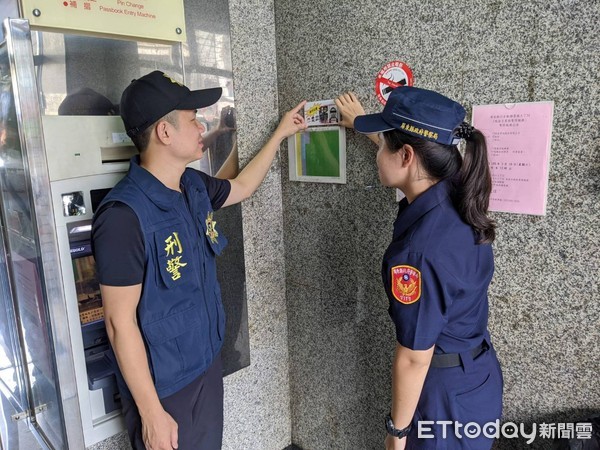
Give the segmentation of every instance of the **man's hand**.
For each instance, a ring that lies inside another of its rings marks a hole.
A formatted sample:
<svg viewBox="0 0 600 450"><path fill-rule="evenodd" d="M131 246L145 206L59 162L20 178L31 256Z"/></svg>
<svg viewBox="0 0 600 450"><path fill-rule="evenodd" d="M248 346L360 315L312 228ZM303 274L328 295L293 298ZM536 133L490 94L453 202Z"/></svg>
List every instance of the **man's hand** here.
<svg viewBox="0 0 600 450"><path fill-rule="evenodd" d="M334 100L341 115L340 125L349 128L354 128L354 119L358 116L366 114L360 102L354 93L349 92L341 95Z"/></svg>
<svg viewBox="0 0 600 450"><path fill-rule="evenodd" d="M168 413L161 408L142 417L142 436L144 444L148 450L172 450L178 448L178 425Z"/></svg>
<svg viewBox="0 0 600 450"><path fill-rule="evenodd" d="M277 128L272 136L258 153L235 178L230 180L231 186L230 194L223 205L225 207L238 203L249 197L253 194L264 179L270 167L282 141L286 138L294 134L307 128L307 124L300 112L306 103L306 101L302 101L296 107L284 114Z"/></svg>
<svg viewBox="0 0 600 450"><path fill-rule="evenodd" d="M235 109L231 106L227 106L222 108L219 121L218 128L224 133L231 131L236 131L236 126Z"/></svg>
<svg viewBox="0 0 600 450"><path fill-rule="evenodd" d="M404 450L406 446L406 437L401 439L399 439L395 437L388 434L385 440L385 450Z"/></svg>
<svg viewBox="0 0 600 450"><path fill-rule="evenodd" d="M300 113L307 101L302 101L293 109L285 113L273 135L282 140L299 132L306 129L307 125L304 118Z"/></svg>

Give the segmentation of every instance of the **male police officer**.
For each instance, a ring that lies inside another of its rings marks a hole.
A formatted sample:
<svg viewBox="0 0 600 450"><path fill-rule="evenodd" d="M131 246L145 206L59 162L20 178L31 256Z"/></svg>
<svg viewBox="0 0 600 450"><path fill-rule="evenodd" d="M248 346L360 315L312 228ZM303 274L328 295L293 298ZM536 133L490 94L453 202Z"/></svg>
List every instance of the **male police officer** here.
<svg viewBox="0 0 600 450"><path fill-rule="evenodd" d="M307 127L300 113L303 103L286 113L271 138L235 179L220 180L185 166L203 156L203 126L197 121L197 110L216 103L221 95L221 88L192 91L158 70L132 81L123 93L119 110L126 130L141 154L132 159L128 174L104 199L94 219L93 230L94 246L107 330L118 365L124 412L130 439L134 449L160 450L178 448L182 450L217 449L221 448L223 417L223 390L220 355L223 340L225 319L216 274L215 259L226 243L216 224L213 211L239 202L249 197L263 180L283 139Z"/></svg>

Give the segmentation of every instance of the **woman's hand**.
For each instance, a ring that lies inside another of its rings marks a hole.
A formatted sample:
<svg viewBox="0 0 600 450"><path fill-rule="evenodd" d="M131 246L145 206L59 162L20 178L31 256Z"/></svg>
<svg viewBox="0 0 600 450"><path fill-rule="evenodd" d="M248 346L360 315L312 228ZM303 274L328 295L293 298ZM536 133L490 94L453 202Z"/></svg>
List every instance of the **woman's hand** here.
<svg viewBox="0 0 600 450"><path fill-rule="evenodd" d="M365 115L364 109L357 97L354 93L350 92L341 95L334 100L341 116L341 120L339 124L347 128L354 128L354 119L358 116Z"/></svg>
<svg viewBox="0 0 600 450"><path fill-rule="evenodd" d="M406 437L399 439L395 437L388 434L385 440L385 450L404 450L406 446Z"/></svg>
<svg viewBox="0 0 600 450"><path fill-rule="evenodd" d="M282 140L299 132L306 129L307 125L303 116L300 112L306 103L306 99L291 110L285 113L280 122L274 134L277 137Z"/></svg>

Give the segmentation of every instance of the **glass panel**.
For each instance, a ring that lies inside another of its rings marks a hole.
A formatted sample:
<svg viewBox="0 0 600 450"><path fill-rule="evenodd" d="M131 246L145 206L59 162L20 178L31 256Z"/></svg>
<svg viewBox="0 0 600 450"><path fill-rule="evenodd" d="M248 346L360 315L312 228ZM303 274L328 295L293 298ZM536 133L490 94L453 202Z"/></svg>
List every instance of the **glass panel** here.
<svg viewBox="0 0 600 450"><path fill-rule="evenodd" d="M26 420L13 421L12 417L22 412L20 409L15 408L15 405L7 398L0 394L0 438L2 441L0 444L0 449L13 450L42 450L32 433L28 432Z"/></svg>
<svg viewBox="0 0 600 450"><path fill-rule="evenodd" d="M232 70L229 7L228 0L203 1L200 9L193 0L185 0L187 41L182 50L187 84L194 89L216 86L221 86L224 92L218 104L198 112L206 127L205 144L207 151L199 167L205 172L223 178L234 178L238 170L238 161L235 108ZM228 239L228 245L217 261L217 272L227 319L225 339L222 352L224 375L228 375L250 364L250 356L246 296L245 291L245 266L241 207L239 204L217 211L215 216L224 234ZM212 132L214 139L208 139Z"/></svg>
<svg viewBox="0 0 600 450"><path fill-rule="evenodd" d="M18 334L16 319L13 303L4 243L4 226L0 225L0 395L6 396L6 401L12 401L21 412L28 408L26 395L23 389L24 379Z"/></svg>
<svg viewBox="0 0 600 450"><path fill-rule="evenodd" d="M33 425L41 436L58 448L65 448L65 443L60 396L58 390L54 352L48 318L47 301L44 296L43 273L37 229L32 198L26 154L22 146L20 136L25 130L20 129L17 113L22 114L23 105L15 106L15 94L13 88L11 68L6 46L0 49L1 90L0 95L0 156L3 162L0 167L0 206L2 221L5 225L6 248L8 257L10 278L16 313L24 346L30 401L29 409L37 411L36 420ZM20 89L34 89L34 86L19 86Z"/></svg>

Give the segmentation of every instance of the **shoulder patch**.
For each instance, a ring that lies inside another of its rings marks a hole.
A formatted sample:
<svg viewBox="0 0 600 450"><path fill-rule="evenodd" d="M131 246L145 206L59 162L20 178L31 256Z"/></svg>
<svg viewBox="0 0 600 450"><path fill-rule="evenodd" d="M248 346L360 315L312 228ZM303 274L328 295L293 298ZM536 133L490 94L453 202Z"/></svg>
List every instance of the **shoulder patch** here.
<svg viewBox="0 0 600 450"><path fill-rule="evenodd" d="M421 274L419 270L409 265L399 265L391 268L391 292L396 300L403 304L412 304L419 300L421 295Z"/></svg>

